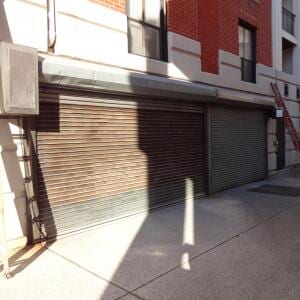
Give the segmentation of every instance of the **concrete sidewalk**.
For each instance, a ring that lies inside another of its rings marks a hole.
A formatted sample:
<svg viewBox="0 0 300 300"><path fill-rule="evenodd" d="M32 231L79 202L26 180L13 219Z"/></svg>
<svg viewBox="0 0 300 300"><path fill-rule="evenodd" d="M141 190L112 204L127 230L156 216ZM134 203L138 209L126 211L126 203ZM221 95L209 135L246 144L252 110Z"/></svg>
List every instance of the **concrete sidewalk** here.
<svg viewBox="0 0 300 300"><path fill-rule="evenodd" d="M14 278L7 280L0 278L0 299L134 299L138 298L147 299L300 299L300 197L292 197L252 192L249 189L266 184L300 187L300 169L294 169L290 172L259 182L226 191L213 196L197 200L189 199L185 202L147 214L141 214L104 225L95 229L60 240L44 248L34 247L17 252L11 258Z"/></svg>

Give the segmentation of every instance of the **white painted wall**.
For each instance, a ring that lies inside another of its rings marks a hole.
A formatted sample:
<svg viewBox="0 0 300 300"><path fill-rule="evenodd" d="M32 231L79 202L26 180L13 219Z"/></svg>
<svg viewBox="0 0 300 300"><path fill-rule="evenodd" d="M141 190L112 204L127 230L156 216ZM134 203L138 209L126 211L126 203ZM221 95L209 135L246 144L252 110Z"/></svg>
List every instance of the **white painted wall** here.
<svg viewBox="0 0 300 300"><path fill-rule="evenodd" d="M293 74L298 78L300 78L300 1L298 0L294 0L293 3L293 7L294 11L297 15L295 21L295 35L297 38L297 43L295 47L294 46L293 61L293 70L294 70Z"/></svg>
<svg viewBox="0 0 300 300"><path fill-rule="evenodd" d="M281 71L286 71L290 73L291 69L293 70L293 75L300 78L300 0L272 0L272 23L273 55L273 66L276 70ZM282 28L282 5L296 15L295 22L295 36L292 35L286 32ZM282 37L294 44L294 47L292 52L288 50L282 53ZM292 57L293 62L291 67L288 62L288 54Z"/></svg>
<svg viewBox="0 0 300 300"><path fill-rule="evenodd" d="M8 0L4 1L0 1L0 40L31 47L36 48L42 51L47 51L47 8L46 10L47 0Z"/></svg>
<svg viewBox="0 0 300 300"><path fill-rule="evenodd" d="M285 101L294 124L300 134L299 123L300 116L299 107L299 99L296 99L296 90L298 86L300 86L300 14L300 0L272 0L272 23L273 67L277 70L275 78L278 82L282 95L283 95L284 84L289 84L289 97L284 99ZM282 29L282 6L283 6L291 11L296 15L295 24L295 36L293 36ZM287 166L300 163L300 155L294 150L288 134L286 135L286 162ZM295 45L292 50L282 50L282 38L286 39ZM293 76L289 75L293 73Z"/></svg>
<svg viewBox="0 0 300 300"><path fill-rule="evenodd" d="M285 48L287 49L283 49L282 54L282 71L289 74L293 75L293 48Z"/></svg>
<svg viewBox="0 0 300 300"><path fill-rule="evenodd" d="M186 77L190 80L197 80L197 77L201 68L201 44L197 41L188 38L172 32L168 32L168 58L170 63L173 67L174 72L178 71L178 77Z"/></svg>
<svg viewBox="0 0 300 300"><path fill-rule="evenodd" d="M13 119L0 119L0 178L3 189L5 216L6 214L6 220L7 239L8 237L10 247L23 246L27 243L26 234L26 202L24 182L24 165L22 161L23 156L22 143L22 136L23 132L17 120Z"/></svg>

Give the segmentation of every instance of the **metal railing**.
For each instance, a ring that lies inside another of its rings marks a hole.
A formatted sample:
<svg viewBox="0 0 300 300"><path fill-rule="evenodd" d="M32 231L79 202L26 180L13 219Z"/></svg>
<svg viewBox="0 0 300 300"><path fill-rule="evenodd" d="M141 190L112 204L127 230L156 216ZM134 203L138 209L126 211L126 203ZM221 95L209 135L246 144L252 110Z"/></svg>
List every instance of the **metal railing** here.
<svg viewBox="0 0 300 300"><path fill-rule="evenodd" d="M286 9L287 8L282 7L282 26L284 30L293 35L295 34L295 17L296 17L293 13Z"/></svg>

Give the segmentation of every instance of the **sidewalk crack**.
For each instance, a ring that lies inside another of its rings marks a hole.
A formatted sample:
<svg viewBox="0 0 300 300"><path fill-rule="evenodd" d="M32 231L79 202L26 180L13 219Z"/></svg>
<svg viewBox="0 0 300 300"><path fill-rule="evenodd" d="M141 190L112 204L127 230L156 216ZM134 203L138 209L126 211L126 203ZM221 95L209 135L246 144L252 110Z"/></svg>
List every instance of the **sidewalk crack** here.
<svg viewBox="0 0 300 300"><path fill-rule="evenodd" d="M86 272L100 279L117 288L122 290L122 291L126 292L126 295L123 295L119 298L116 299L120 299L126 296L131 295L137 298L137 299L144 300L144 299L137 295L132 292L134 291L129 291L129 290L123 287L118 284L106 279L105 278L90 270L86 268L72 260L56 252L51 249L46 245L45 244L45 248L50 252L68 262L72 264Z"/></svg>

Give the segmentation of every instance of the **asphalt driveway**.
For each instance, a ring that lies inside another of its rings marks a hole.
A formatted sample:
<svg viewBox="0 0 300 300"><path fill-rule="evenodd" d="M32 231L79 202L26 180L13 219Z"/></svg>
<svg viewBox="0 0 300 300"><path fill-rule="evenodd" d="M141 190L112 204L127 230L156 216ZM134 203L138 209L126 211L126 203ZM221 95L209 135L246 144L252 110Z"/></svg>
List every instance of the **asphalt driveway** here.
<svg viewBox="0 0 300 300"><path fill-rule="evenodd" d="M300 187L300 169L293 169L290 173L226 191L207 198L197 199L188 198L185 202L146 214L141 214L104 225L95 229L62 239L45 247L33 247L14 253L11 258L13 278L9 280L0 279L0 287L1 299L156 299L300 299L300 197L248 191L253 188L266 184Z"/></svg>

